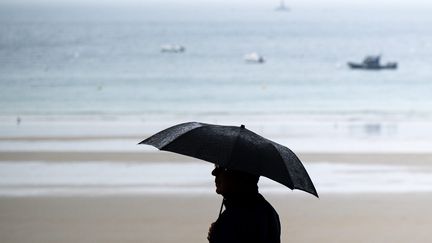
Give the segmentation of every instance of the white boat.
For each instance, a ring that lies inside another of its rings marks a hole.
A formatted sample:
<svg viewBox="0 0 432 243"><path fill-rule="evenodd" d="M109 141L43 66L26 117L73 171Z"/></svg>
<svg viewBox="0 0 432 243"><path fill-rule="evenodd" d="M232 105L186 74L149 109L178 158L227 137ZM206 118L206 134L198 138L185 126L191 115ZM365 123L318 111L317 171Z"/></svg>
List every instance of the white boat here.
<svg viewBox="0 0 432 243"><path fill-rule="evenodd" d="M184 46L176 44L163 44L165 45L161 45L161 52L165 52L178 53L184 52L186 50Z"/></svg>
<svg viewBox="0 0 432 243"><path fill-rule="evenodd" d="M244 56L244 60L249 63L264 63L264 57L255 52L253 52L251 53L247 54Z"/></svg>

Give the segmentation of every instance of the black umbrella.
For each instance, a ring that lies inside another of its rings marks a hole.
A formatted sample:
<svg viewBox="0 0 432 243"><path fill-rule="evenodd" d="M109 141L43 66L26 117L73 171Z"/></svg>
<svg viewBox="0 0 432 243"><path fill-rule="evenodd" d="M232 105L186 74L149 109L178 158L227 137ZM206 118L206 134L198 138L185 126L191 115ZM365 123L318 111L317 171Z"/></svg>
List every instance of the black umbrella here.
<svg viewBox="0 0 432 243"><path fill-rule="evenodd" d="M257 175L264 176L280 183L292 189L299 189L312 194L318 197L316 190L307 172L299 159L291 150L286 147L262 137L247 129L243 125L239 127L215 125L195 122L189 122L170 127L146 139L138 144L144 144L151 145L161 150L169 151L201 159L215 164L228 169L238 170Z"/></svg>

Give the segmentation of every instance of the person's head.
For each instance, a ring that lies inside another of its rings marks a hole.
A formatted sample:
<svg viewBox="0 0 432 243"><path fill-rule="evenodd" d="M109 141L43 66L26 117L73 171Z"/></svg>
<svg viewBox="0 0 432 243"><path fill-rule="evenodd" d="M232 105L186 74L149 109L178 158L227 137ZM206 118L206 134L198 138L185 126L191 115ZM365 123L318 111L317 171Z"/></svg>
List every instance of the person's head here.
<svg viewBox="0 0 432 243"><path fill-rule="evenodd" d="M257 185L259 178L259 176L244 172L234 170L230 170L221 167L217 167L212 171L212 175L215 176L216 193L223 195L225 197L231 195L246 193L253 193L258 191L258 187Z"/></svg>

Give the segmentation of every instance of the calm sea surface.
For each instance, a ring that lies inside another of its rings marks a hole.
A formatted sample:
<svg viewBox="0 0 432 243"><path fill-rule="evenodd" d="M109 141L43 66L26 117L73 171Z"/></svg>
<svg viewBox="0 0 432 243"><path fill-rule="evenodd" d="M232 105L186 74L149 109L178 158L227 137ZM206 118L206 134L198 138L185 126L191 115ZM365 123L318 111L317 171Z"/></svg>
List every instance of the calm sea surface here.
<svg viewBox="0 0 432 243"><path fill-rule="evenodd" d="M100 115L123 116L139 116L169 114L199 116L209 114L271 115L276 114L303 115L341 115L355 119L371 113L379 118L391 118L432 120L432 16L429 11L411 8L407 10L377 8L348 9L342 8L294 8L289 12L276 12L272 8L205 6L143 6L139 8L68 8L64 7L3 7L0 11L0 116ZM397 61L400 68L395 71L352 71L347 68L346 61L360 61L368 54L382 54L382 62ZM186 52L179 54L160 52L160 45L169 43L180 44L186 46ZM243 55L255 51L263 55L267 61L263 64L245 64Z"/></svg>

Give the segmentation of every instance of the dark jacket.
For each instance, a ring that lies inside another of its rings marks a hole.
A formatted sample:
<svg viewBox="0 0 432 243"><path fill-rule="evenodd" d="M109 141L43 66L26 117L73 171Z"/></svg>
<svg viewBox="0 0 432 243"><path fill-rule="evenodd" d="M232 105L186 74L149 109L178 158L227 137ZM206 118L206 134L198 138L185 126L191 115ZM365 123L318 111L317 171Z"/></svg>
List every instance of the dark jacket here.
<svg viewBox="0 0 432 243"><path fill-rule="evenodd" d="M234 198L225 198L224 202L226 209L219 217L212 227L212 229L209 235L209 243L280 243L280 233L281 233L279 217L274 209L264 198L261 194L257 193L256 194L246 195L239 195Z"/></svg>

